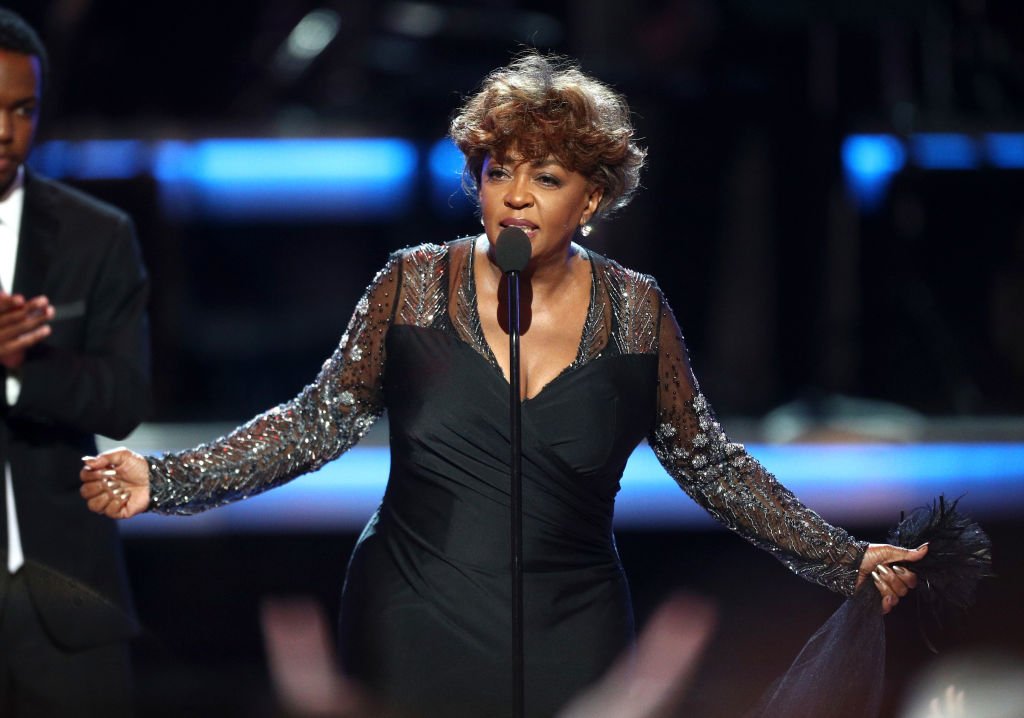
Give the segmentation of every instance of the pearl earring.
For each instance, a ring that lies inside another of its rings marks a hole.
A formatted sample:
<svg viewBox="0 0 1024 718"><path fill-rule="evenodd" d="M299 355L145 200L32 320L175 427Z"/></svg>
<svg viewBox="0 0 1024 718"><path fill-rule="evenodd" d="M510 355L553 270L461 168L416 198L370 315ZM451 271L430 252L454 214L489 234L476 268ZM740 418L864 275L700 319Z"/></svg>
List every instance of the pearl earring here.
<svg viewBox="0 0 1024 718"><path fill-rule="evenodd" d="M592 233L593 227L588 223L584 223L580 228L580 232L583 237L587 237Z"/></svg>

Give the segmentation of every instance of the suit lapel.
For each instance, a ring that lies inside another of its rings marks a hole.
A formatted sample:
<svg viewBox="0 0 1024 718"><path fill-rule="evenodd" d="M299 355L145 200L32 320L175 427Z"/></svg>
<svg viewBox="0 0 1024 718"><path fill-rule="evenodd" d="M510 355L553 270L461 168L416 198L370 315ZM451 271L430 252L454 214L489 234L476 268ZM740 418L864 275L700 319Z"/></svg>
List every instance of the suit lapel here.
<svg viewBox="0 0 1024 718"><path fill-rule="evenodd" d="M29 299L44 292L47 269L50 267L54 244L59 230L59 222L48 186L37 179L30 173L26 173L24 205L15 267L14 290Z"/></svg>

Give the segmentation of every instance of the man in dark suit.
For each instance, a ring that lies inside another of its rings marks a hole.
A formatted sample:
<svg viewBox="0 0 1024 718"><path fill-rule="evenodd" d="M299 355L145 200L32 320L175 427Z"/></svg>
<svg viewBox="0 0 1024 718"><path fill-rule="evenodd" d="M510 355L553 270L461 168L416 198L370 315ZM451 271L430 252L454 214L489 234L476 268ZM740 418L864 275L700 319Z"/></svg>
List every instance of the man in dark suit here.
<svg viewBox="0 0 1024 718"><path fill-rule="evenodd" d="M46 52L33 30L16 14L0 8L0 368L0 468L0 716L118 716L132 713L128 643L136 630L115 523L90 512L79 496L78 472L82 456L96 453L94 433L122 439L139 423L148 407L148 342L145 313L148 285L130 221L126 214L70 188L30 173L23 167L34 137L46 76Z"/></svg>

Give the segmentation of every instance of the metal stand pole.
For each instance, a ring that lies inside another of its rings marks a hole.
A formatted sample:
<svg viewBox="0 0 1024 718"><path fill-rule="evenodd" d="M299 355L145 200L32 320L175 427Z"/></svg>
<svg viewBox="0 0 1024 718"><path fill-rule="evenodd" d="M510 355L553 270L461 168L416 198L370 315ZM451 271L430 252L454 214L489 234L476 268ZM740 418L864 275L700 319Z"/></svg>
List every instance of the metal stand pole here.
<svg viewBox="0 0 1024 718"><path fill-rule="evenodd" d="M519 272L513 271L507 274L510 375L510 434L511 466L510 482L511 550L511 581L513 645L513 715L517 718L524 718L524 673L523 566L522 484L521 469L521 422L519 300Z"/></svg>

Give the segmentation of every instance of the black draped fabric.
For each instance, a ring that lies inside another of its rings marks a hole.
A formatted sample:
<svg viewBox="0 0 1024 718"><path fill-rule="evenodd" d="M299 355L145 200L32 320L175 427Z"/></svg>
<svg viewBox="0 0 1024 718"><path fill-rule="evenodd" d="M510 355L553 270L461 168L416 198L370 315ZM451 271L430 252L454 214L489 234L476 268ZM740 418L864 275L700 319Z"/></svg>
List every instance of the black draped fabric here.
<svg viewBox="0 0 1024 718"><path fill-rule="evenodd" d="M853 597L847 600L809 640L786 673L766 692L758 706L748 714L747 718L872 718L878 715L882 697L882 689L885 670L885 632L878 591L869 582L862 585Z"/></svg>
<svg viewBox="0 0 1024 718"><path fill-rule="evenodd" d="M870 580L866 580L810 639L786 673L775 682L746 718L821 718L876 718L882 702L886 644L883 618L880 607L881 595ZM936 619L941 626L941 615L953 611L964 611L972 604L978 580L992 576L991 543L987 535L975 521L957 510L958 499L950 503L941 495L932 506L919 507L902 519L889 536L890 543L907 548L928 544L929 550L922 560L904 565L917 574L918 586L907 599L925 608L918 613L921 620Z"/></svg>
<svg viewBox="0 0 1024 718"><path fill-rule="evenodd" d="M392 467L384 503L363 535L350 565L342 606L342 645L346 670L395 704L433 716L510 716L512 636L510 619L508 386L502 374L452 334L436 329L396 326L387 340L388 366L384 381L392 436ZM611 516L620 476L631 451L646 433L652 417L656 360L652 355L608 356L563 374L523 405L523 473L526 714L549 717L576 692L597 679L630 642L633 630L629 593L613 540Z"/></svg>
<svg viewBox="0 0 1024 718"><path fill-rule="evenodd" d="M164 513L190 514L262 492L323 465L352 446L385 410L390 420L391 472L383 502L369 523L351 559L343 595L340 644L345 670L409 716L509 716L512 679L509 537L508 385L481 329L473 262L487 244L482 237L398 251L361 298L338 348L304 392L210 444L151 459L151 508ZM526 715L530 718L549 718L579 690L598 678L631 642L633 630L629 592L611 532L614 501L625 462L645 436L668 473L693 499L732 530L772 554L800 576L849 595L865 546L805 507L738 444L730 441L698 387L676 319L653 279L575 246L572 261L588 262L591 275L590 301L575 360L523 405L523 473Z"/></svg>

